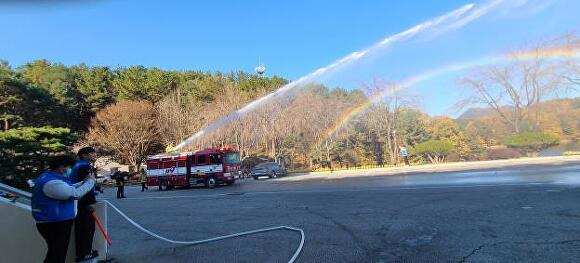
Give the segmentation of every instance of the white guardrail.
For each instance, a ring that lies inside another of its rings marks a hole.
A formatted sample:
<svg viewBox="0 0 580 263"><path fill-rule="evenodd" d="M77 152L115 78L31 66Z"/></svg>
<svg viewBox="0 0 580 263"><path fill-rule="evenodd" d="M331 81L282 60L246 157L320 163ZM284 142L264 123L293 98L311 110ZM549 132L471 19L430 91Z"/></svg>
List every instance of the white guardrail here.
<svg viewBox="0 0 580 263"><path fill-rule="evenodd" d="M46 245L44 240L37 230L34 219L32 217L30 204L31 193L0 183L0 191L12 194L16 196L16 200L0 197L0 258L2 262L20 262L27 263L42 262L46 253ZM105 260L107 253L107 244L105 239L98 229L96 229L93 244L93 249L99 251L99 256L98 260ZM107 229L107 204L99 201L96 205L96 212L105 229ZM75 258L74 225L67 253L67 262L74 262Z"/></svg>

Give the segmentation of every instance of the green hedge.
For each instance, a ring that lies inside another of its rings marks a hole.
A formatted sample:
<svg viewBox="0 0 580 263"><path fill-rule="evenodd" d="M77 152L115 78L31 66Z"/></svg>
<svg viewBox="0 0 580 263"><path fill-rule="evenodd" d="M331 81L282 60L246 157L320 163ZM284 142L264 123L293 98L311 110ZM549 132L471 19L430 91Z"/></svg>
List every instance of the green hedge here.
<svg viewBox="0 0 580 263"><path fill-rule="evenodd" d="M448 141L440 140L432 140L430 141L424 142L417 145L413 148L411 152L412 154L426 157L433 163L437 163L445 161L445 157L454 151L454 147L452 143Z"/></svg>
<svg viewBox="0 0 580 263"><path fill-rule="evenodd" d="M515 134L508 137L505 141L505 145L511 148L515 148L520 150L528 154L538 152L551 146L558 145L559 143L559 137L555 135L538 132L525 132L523 133Z"/></svg>

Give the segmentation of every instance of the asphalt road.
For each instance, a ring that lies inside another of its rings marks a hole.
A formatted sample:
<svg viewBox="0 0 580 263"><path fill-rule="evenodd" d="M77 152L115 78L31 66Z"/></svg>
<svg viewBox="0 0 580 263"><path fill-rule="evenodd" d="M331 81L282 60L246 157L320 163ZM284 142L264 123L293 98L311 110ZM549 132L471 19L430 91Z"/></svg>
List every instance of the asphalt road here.
<svg viewBox="0 0 580 263"><path fill-rule="evenodd" d="M128 187L126 191L127 199L109 199L138 223L159 234L175 240L195 240L261 228L283 225L295 226L305 230L306 241L298 262L577 262L580 257L580 162L561 166L542 165L459 172L431 173L381 176L359 176L337 179L282 178L274 180L244 180L232 186L215 189L196 188L160 192L155 188L141 194L139 187ZM300 235L294 232L279 231L194 246L174 245L153 238L131 226L113 211L109 210L109 231L113 241L108 257L114 262L287 262L299 244ZM102 198L114 198L114 189L109 189Z"/></svg>

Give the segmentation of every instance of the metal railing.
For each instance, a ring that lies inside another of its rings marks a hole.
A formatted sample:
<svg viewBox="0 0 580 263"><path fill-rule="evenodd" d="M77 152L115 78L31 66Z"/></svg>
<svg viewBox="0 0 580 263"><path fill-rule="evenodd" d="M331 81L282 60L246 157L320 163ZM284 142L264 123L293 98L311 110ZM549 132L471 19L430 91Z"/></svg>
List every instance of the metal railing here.
<svg viewBox="0 0 580 263"><path fill-rule="evenodd" d="M31 197L32 199L32 195L31 193L11 186L1 183L0 184L0 192L3 194L0 194L0 200L2 200L5 202L10 202L20 206L24 205L26 206L30 205Z"/></svg>
<svg viewBox="0 0 580 263"><path fill-rule="evenodd" d="M1 183L0 184L0 191L2 191L10 193L14 195L28 199L31 199L32 195L31 193L5 184Z"/></svg>

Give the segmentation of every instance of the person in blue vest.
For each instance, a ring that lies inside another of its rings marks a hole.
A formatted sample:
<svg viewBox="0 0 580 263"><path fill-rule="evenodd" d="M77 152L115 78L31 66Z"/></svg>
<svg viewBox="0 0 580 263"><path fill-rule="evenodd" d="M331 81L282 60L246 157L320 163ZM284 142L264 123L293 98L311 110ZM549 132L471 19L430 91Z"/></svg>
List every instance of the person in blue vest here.
<svg viewBox="0 0 580 263"><path fill-rule="evenodd" d="M92 249L93 239L95 231L95 221L92 214L95 209L96 198L95 187L92 188L86 195L79 199L77 206L77 216L75 219L75 234L76 262L80 262L90 260L98 257L98 252L93 250ZM96 150L92 147L84 147L79 150L77 154L79 159L72 169L71 178L72 183L77 183L82 181L89 177L96 177L95 169L92 167L97 158Z"/></svg>
<svg viewBox="0 0 580 263"><path fill-rule="evenodd" d="M49 164L49 169L40 175L35 181L31 199L32 215L36 222L36 226L39 232L46 242L48 249L44 261L46 263L60 263L65 262L71 233L71 229L76 212L74 200L80 198L93 189L95 182L94 177L88 177L84 180L76 184L72 184L69 179L71 168L76 161L73 157L64 155L53 157Z"/></svg>

